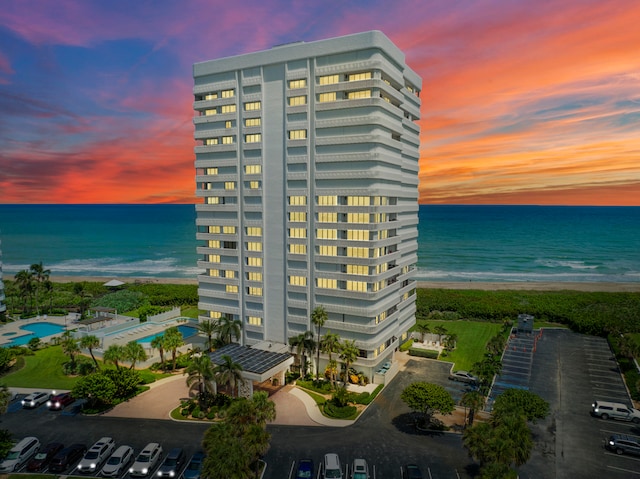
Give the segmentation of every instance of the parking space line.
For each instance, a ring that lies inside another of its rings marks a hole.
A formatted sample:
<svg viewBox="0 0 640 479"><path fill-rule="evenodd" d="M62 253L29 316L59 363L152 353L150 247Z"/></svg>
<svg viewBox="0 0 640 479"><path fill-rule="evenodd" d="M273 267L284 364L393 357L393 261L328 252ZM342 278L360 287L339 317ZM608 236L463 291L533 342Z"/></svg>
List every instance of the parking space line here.
<svg viewBox="0 0 640 479"><path fill-rule="evenodd" d="M617 457L621 458L628 459L633 461L640 462L640 458L633 457L629 455L622 454L620 455L610 452L606 451L604 455ZM640 471L638 471L637 474L640 474ZM614 466L610 466L608 467L612 467Z"/></svg>
<svg viewBox="0 0 640 479"><path fill-rule="evenodd" d="M607 434L623 434L623 435L631 437L640 439L640 436L638 436L631 434L614 430L602 429L599 430ZM625 423L620 423L623 424Z"/></svg>
<svg viewBox="0 0 640 479"><path fill-rule="evenodd" d="M613 466L607 466L608 468L621 471L626 472L637 475L640 475L640 472L632 470L630 470Z"/></svg>

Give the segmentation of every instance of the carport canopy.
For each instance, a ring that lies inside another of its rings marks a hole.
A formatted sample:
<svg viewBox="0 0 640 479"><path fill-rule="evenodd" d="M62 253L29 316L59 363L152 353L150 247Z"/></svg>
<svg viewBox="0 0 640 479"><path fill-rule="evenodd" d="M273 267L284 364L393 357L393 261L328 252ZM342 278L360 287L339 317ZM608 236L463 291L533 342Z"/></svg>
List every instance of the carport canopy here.
<svg viewBox="0 0 640 479"><path fill-rule="evenodd" d="M220 365L224 363L222 356L229 356L232 361L241 365L243 369L242 376L247 379L258 382L263 382L280 372L289 368L293 362L293 354L286 352L277 352L269 351L248 346L243 346L235 343L231 343L209 354L212 363L216 365Z"/></svg>

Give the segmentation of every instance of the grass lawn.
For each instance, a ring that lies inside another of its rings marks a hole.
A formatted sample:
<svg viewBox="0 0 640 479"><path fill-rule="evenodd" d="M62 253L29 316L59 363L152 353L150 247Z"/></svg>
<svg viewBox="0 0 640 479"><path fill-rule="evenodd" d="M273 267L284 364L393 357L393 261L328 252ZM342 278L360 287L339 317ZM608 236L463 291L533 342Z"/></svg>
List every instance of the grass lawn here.
<svg viewBox="0 0 640 479"><path fill-rule="evenodd" d="M484 357L486 345L491 338L499 333L502 326L501 323L480 322L470 321L426 321L429 325L432 331L436 326L440 325L444 326L449 333L455 333L457 336L457 346L455 350L450 353L441 354L440 360L454 362L455 364L454 369L459 370L470 370L474 363L481 361Z"/></svg>

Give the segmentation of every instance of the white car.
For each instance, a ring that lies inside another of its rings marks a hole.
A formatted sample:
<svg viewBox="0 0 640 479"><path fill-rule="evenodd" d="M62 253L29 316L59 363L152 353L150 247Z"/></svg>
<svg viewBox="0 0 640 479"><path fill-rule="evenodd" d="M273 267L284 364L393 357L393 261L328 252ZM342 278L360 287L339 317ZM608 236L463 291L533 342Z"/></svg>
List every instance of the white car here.
<svg viewBox="0 0 640 479"><path fill-rule="evenodd" d="M119 477L124 469L133 458L133 448L126 445L122 445L112 454L103 467L100 475L104 477Z"/></svg>
<svg viewBox="0 0 640 479"><path fill-rule="evenodd" d="M24 408L35 408L47 402L50 397L50 394L42 392L33 392L22 399L21 403Z"/></svg>
<svg viewBox="0 0 640 479"><path fill-rule="evenodd" d="M455 371L450 374L449 377L450 380L458 381L473 384L477 383L478 379L467 371L459 370L460 371Z"/></svg>
<svg viewBox="0 0 640 479"><path fill-rule="evenodd" d="M148 476L161 459L163 452L161 445L157 443L148 443L145 447L138 455L129 470L130 475L133 477L143 477Z"/></svg>
<svg viewBox="0 0 640 479"><path fill-rule="evenodd" d="M101 465L113 452L115 448L115 441L110 437L103 437L98 441L87 451L82 459L79 463L76 468L78 472L87 474L94 473L99 469Z"/></svg>

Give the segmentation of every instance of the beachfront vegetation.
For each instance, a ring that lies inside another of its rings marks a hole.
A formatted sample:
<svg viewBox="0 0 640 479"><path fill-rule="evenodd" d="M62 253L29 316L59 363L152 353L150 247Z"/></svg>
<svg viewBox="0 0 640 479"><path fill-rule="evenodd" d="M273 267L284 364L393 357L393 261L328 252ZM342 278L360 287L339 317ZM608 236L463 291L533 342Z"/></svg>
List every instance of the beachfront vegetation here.
<svg viewBox="0 0 640 479"><path fill-rule="evenodd" d="M417 311L416 315L418 320L438 319L447 320L463 319L500 322L516 320L518 314L525 313L533 315L537 321L557 322L568 325L575 331L588 334L601 335L611 332L640 332L640 292L590 292L568 291L493 291L473 290L417 289Z"/></svg>

